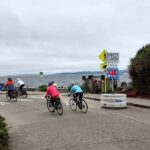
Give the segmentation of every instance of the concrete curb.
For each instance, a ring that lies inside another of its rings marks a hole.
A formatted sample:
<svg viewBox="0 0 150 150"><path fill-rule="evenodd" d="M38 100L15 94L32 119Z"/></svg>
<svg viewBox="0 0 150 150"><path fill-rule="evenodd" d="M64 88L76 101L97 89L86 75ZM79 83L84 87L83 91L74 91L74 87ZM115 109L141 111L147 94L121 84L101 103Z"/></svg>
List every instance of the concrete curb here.
<svg viewBox="0 0 150 150"><path fill-rule="evenodd" d="M97 101L102 101L100 99L96 98L86 97L84 97L82 98L89 99Z"/></svg>
<svg viewBox="0 0 150 150"><path fill-rule="evenodd" d="M128 102L127 105L132 106L143 108L150 109L150 106L146 106L146 105L139 104Z"/></svg>

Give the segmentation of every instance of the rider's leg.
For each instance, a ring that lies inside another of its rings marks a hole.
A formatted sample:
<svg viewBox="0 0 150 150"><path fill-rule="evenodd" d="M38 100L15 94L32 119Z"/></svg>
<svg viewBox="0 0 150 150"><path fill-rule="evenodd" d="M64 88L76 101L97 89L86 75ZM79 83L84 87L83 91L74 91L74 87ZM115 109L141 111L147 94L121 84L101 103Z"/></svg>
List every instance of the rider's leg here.
<svg viewBox="0 0 150 150"><path fill-rule="evenodd" d="M12 91L14 90L9 90L8 92L8 96L9 96L11 100L12 98Z"/></svg>
<svg viewBox="0 0 150 150"><path fill-rule="evenodd" d="M54 98L51 97L52 110L52 112L55 112L54 103L55 102Z"/></svg>
<svg viewBox="0 0 150 150"><path fill-rule="evenodd" d="M8 90L8 97L11 97L11 90Z"/></svg>
<svg viewBox="0 0 150 150"><path fill-rule="evenodd" d="M79 100L82 101L83 95L83 93L79 93Z"/></svg>
<svg viewBox="0 0 150 150"><path fill-rule="evenodd" d="M55 99L51 97L51 102L53 108L54 106Z"/></svg>
<svg viewBox="0 0 150 150"><path fill-rule="evenodd" d="M56 97L55 102L57 107L58 105L59 107L60 101L60 97Z"/></svg>
<svg viewBox="0 0 150 150"><path fill-rule="evenodd" d="M79 105L81 109L82 107L82 103L83 93L79 93Z"/></svg>
<svg viewBox="0 0 150 150"><path fill-rule="evenodd" d="M25 85L24 84L20 86L20 91L23 96L23 88Z"/></svg>
<svg viewBox="0 0 150 150"><path fill-rule="evenodd" d="M76 94L73 94L73 98L76 103L77 101L78 93L74 93Z"/></svg>

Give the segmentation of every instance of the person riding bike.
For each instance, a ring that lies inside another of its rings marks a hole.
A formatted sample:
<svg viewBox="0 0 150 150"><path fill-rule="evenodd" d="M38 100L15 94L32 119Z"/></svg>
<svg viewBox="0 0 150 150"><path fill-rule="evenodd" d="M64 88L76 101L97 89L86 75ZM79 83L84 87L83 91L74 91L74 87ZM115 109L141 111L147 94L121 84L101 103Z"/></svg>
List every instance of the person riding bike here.
<svg viewBox="0 0 150 150"><path fill-rule="evenodd" d="M11 94L15 89L14 85L14 81L10 78L8 78L8 80L5 85L5 87L6 87L8 91L8 95L10 98L11 99L12 99Z"/></svg>
<svg viewBox="0 0 150 150"><path fill-rule="evenodd" d="M55 103L58 105L60 101L60 96L59 98L60 94L55 86L55 81L54 83L53 81L49 83L48 86L47 91L45 97L46 98L47 98L49 94L51 96L51 100L50 98L52 105L53 109L53 113L55 111L54 104Z"/></svg>
<svg viewBox="0 0 150 150"><path fill-rule="evenodd" d="M17 81L17 83L16 83L18 87L20 92L21 92L21 95L23 95L23 88L25 85L25 84L22 80L18 78Z"/></svg>
<svg viewBox="0 0 150 150"><path fill-rule="evenodd" d="M77 99L75 98L79 97L79 101L82 102L83 95L83 91L79 85L78 85L74 82L72 82L72 86L70 92L69 91L68 96L73 95L73 99Z"/></svg>

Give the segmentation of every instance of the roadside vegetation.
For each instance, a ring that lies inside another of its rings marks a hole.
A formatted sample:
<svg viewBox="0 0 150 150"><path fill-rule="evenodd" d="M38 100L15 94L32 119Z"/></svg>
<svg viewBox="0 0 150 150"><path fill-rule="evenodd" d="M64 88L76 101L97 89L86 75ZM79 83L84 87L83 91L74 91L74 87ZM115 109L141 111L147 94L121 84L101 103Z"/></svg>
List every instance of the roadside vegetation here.
<svg viewBox="0 0 150 150"><path fill-rule="evenodd" d="M46 92L47 90L47 85L43 85L39 86L39 91Z"/></svg>
<svg viewBox="0 0 150 150"><path fill-rule="evenodd" d="M138 51L135 57L131 59L129 67L129 73L132 80L132 86L135 88L138 95L144 97L150 97L150 44L147 44L147 45L143 47L139 50Z"/></svg>
<svg viewBox="0 0 150 150"><path fill-rule="evenodd" d="M7 126L6 121L4 117L0 116L0 150L8 150L8 144L9 136Z"/></svg>

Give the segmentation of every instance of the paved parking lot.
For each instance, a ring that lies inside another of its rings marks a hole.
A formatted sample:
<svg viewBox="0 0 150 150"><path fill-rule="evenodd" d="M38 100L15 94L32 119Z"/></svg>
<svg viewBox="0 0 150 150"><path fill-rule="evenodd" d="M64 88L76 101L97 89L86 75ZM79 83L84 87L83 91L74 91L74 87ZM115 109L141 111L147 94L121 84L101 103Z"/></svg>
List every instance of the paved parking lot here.
<svg viewBox="0 0 150 150"><path fill-rule="evenodd" d="M18 102L7 102L5 96L6 95L0 95L0 114L6 117L10 130L9 130L11 139L10 140L10 149L15 150L149 150L150 144L150 109L139 108L130 106L126 109L113 110L107 109L101 109L99 101L86 100L89 106L89 110L87 114L83 114L78 109L77 112L72 112L69 107L69 98L64 96L61 97L63 103L64 111L63 116L59 116L55 113L52 114L48 112L44 95L31 95L26 99L19 99Z"/></svg>

